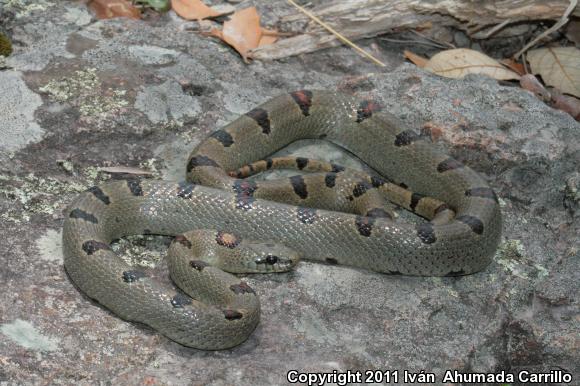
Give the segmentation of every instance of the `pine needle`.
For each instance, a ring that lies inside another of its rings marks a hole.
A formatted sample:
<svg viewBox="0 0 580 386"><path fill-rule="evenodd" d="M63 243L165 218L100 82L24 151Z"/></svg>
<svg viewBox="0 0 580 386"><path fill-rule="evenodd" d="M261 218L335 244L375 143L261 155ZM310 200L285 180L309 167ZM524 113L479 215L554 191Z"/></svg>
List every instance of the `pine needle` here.
<svg viewBox="0 0 580 386"><path fill-rule="evenodd" d="M292 0L286 0L291 4L303 13L320 25L334 35L340 40L354 49L364 56L368 58L377 64L383 67L387 66L382 62L355 44L335 30L312 13L299 5Z"/></svg>

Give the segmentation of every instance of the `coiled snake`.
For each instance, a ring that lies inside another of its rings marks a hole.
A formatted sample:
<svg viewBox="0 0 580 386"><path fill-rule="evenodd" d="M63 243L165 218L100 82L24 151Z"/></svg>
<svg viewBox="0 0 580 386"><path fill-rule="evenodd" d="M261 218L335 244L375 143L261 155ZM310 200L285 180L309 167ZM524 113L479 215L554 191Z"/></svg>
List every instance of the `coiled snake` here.
<svg viewBox="0 0 580 386"><path fill-rule="evenodd" d="M491 260L501 236L501 215L496 195L476 172L437 150L427 140L381 109L378 103L331 92L302 90L276 97L254 109L217 131L193 150L187 165L187 183L146 180L115 181L91 188L72 203L66 214L63 237L65 267L70 277L82 291L124 319L144 323L183 345L204 349L223 349L242 343L252 332L259 320L259 302L253 290L240 279L215 267L220 267L231 272L271 272L289 270L300 257L310 260L341 264L392 274L443 276L469 274L483 269ZM127 265L112 252L109 242L122 236L143 233L177 235L170 248L169 264L173 280L187 293L164 287L144 272ZM364 160L378 175L349 171L337 165L300 158L264 158L290 143L303 138L325 138ZM314 172L281 180L256 182L241 177L274 167L288 167ZM395 222L381 200L390 196L392 201L431 220L417 225ZM261 245L248 240L265 241Z"/></svg>

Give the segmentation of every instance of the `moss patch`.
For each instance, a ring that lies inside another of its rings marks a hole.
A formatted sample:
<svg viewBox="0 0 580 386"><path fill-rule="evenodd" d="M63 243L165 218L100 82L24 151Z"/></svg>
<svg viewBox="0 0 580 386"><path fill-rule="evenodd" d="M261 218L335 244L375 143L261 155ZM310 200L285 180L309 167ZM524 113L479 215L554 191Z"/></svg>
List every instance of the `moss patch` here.
<svg viewBox="0 0 580 386"><path fill-rule="evenodd" d="M5 57L9 56L12 52L12 46L11 42L7 36L1 32L0 33L0 56L5 56Z"/></svg>

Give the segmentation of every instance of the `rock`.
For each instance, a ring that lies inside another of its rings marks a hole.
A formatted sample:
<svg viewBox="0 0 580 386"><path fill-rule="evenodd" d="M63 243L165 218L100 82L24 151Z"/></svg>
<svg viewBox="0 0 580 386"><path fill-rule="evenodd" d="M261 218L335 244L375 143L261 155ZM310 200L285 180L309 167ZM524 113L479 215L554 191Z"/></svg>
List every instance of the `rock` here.
<svg viewBox="0 0 580 386"><path fill-rule="evenodd" d="M18 150L24 147L28 143L40 140L44 133L44 129L38 125L34 118L34 114L36 110L42 103L40 96L29 89L19 73L15 71L4 71L0 73L0 84L2 88L2 96L0 99L0 115L2 118L0 121L0 151L5 152Z"/></svg>

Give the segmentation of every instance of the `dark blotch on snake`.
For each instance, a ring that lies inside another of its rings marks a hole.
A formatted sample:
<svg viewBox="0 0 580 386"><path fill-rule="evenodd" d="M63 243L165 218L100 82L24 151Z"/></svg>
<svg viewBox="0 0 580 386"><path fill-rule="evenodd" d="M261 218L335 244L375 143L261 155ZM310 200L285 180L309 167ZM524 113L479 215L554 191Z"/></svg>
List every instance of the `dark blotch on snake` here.
<svg viewBox="0 0 580 386"><path fill-rule="evenodd" d="M392 219L392 216L386 211L382 208L374 208L367 211L366 215L367 217L380 218L385 218Z"/></svg>
<svg viewBox="0 0 580 386"><path fill-rule="evenodd" d="M459 168L463 168L464 166L462 163L452 158L449 158L439 163L437 167L437 172L442 173L450 170L454 170Z"/></svg>
<svg viewBox="0 0 580 386"><path fill-rule="evenodd" d="M131 283L136 281L147 276L144 272L137 270L127 270L129 271L125 271L122 273L122 277L123 281L127 283Z"/></svg>
<svg viewBox="0 0 580 386"><path fill-rule="evenodd" d="M233 189L236 194L236 209L242 209L247 210L252 209L252 204L255 200L253 197L254 192L258 189L258 187L255 181L241 180L236 180L233 185Z"/></svg>
<svg viewBox="0 0 580 386"><path fill-rule="evenodd" d="M260 108L256 108L245 114L249 117L255 120L257 124L261 127L264 134L270 134L271 131L270 120L268 116L268 112L264 109Z"/></svg>
<svg viewBox="0 0 580 386"><path fill-rule="evenodd" d="M266 161L266 167L267 169L271 169L273 165L273 161L272 158L267 158Z"/></svg>
<svg viewBox="0 0 580 386"><path fill-rule="evenodd" d="M374 112L379 111L381 110L381 106L376 102L371 100L366 100L361 102L357 111L357 117L356 122L359 123L366 119L371 117L373 113Z"/></svg>
<svg viewBox="0 0 580 386"><path fill-rule="evenodd" d="M191 198L192 193L195 187L195 184L190 183L186 182L180 182L178 185L177 192L177 196L183 198L187 199Z"/></svg>
<svg viewBox="0 0 580 386"><path fill-rule="evenodd" d="M90 188L86 191L92 193L95 197L105 204L108 205L110 204L110 198L103 192L101 188L97 186L94 186Z"/></svg>
<svg viewBox="0 0 580 386"><path fill-rule="evenodd" d="M340 165L335 164L331 164L331 172L336 173L337 173L341 172L345 170L345 167L344 167Z"/></svg>
<svg viewBox="0 0 580 386"><path fill-rule="evenodd" d="M358 230L359 234L363 236L368 237L371 235L373 225L375 221L375 218L371 217L363 216L357 216L355 222L355 224Z"/></svg>
<svg viewBox="0 0 580 386"><path fill-rule="evenodd" d="M201 260L191 260L189 263L190 266L198 271L203 271L204 268L210 265L206 262Z"/></svg>
<svg viewBox="0 0 580 386"><path fill-rule="evenodd" d="M238 196L236 199L236 208L238 209L242 209L247 211L252 209L253 207L252 205L255 200L253 197L249 196Z"/></svg>
<svg viewBox="0 0 580 386"><path fill-rule="evenodd" d="M265 258L265 262L270 265L273 265L277 263L279 259L277 256L273 255L267 255Z"/></svg>
<svg viewBox="0 0 580 386"><path fill-rule="evenodd" d="M192 243L183 235L176 235L173 241L174 242L178 243L189 249L193 248L192 247Z"/></svg>
<svg viewBox="0 0 580 386"><path fill-rule="evenodd" d="M188 162L186 170L189 172L195 168L199 166L211 166L219 168L219 166L215 161L210 158L206 156L196 156L191 158Z"/></svg>
<svg viewBox="0 0 580 386"><path fill-rule="evenodd" d="M364 181L357 183L353 189L352 193L354 197L359 197L366 193L367 191L373 187L372 185L365 181Z"/></svg>
<svg viewBox="0 0 580 386"><path fill-rule="evenodd" d="M398 184L400 185L399 186L403 188L404 189L408 189L408 185L402 182Z"/></svg>
<svg viewBox="0 0 580 386"><path fill-rule="evenodd" d="M335 186L336 180L336 173L327 173L325 176L325 184L328 188L332 188Z"/></svg>
<svg viewBox="0 0 580 386"><path fill-rule="evenodd" d="M219 245L232 249L236 248L240 243L241 242L241 238L231 233L224 232L220 231L218 231L215 239L218 245Z"/></svg>
<svg viewBox="0 0 580 386"><path fill-rule="evenodd" d="M296 194L302 199L306 199L308 196L307 187L305 182L302 176L298 175L297 176L293 176L289 178L291 184L295 193Z"/></svg>
<svg viewBox="0 0 580 386"><path fill-rule="evenodd" d="M477 234L482 234L484 230L484 226L482 221L479 219L473 216L469 215L462 215L457 217L456 216L456 220L461 222L469 226L472 230L474 232Z"/></svg>
<svg viewBox="0 0 580 386"><path fill-rule="evenodd" d="M466 196L478 197L491 199L498 203L498 199L496 194L495 193L491 188L485 187L477 187L467 190L465 193Z"/></svg>
<svg viewBox="0 0 580 386"><path fill-rule="evenodd" d="M384 185L384 184L388 181L383 178L376 176L371 176L371 183L374 188L378 188Z"/></svg>
<svg viewBox="0 0 580 386"><path fill-rule="evenodd" d="M307 90L300 90L290 93L290 94L294 100L298 105L304 116L309 116L310 112L309 111L312 104L312 97L313 95L311 91Z"/></svg>
<svg viewBox="0 0 580 386"><path fill-rule="evenodd" d="M233 310L223 310L224 315L227 320L234 320L241 319L243 315L241 312Z"/></svg>
<svg viewBox="0 0 580 386"><path fill-rule="evenodd" d="M394 145L398 147L402 146L406 146L411 144L421 138L418 134L411 130L405 130L397 135L394 142Z"/></svg>
<svg viewBox="0 0 580 386"><path fill-rule="evenodd" d="M403 274L399 271L388 271L388 274L393 275L401 275Z"/></svg>
<svg viewBox="0 0 580 386"><path fill-rule="evenodd" d="M425 223L419 224L416 228L417 232L417 236L421 239L422 242L426 244L430 244L434 243L437 239L434 232L433 224L427 222Z"/></svg>
<svg viewBox="0 0 580 386"><path fill-rule="evenodd" d="M98 224L98 220L94 215L77 208L74 208L70 213L69 217L72 218L80 219L96 224Z"/></svg>
<svg viewBox="0 0 580 386"><path fill-rule="evenodd" d="M180 293L176 293L178 294L174 295L171 301L172 306L176 308L182 308L186 305L192 304L192 300L190 297Z"/></svg>
<svg viewBox="0 0 580 386"><path fill-rule="evenodd" d="M296 164L299 170L303 170L308 164L309 160L308 158L301 157L297 157L296 160Z"/></svg>
<svg viewBox="0 0 580 386"><path fill-rule="evenodd" d="M214 132L209 136L219 141L224 147L230 147L234 142L233 138L229 133L222 129L221 129Z"/></svg>
<svg viewBox="0 0 580 386"><path fill-rule="evenodd" d="M130 191L133 196L143 196L143 191L141 185L140 186L141 181L138 179L130 179L132 180L127 180L127 185Z"/></svg>
<svg viewBox="0 0 580 386"><path fill-rule="evenodd" d="M239 284L234 284L229 287L231 291L232 291L236 294L244 294L248 293L255 294L255 292L248 284L244 282L240 282Z"/></svg>
<svg viewBox="0 0 580 386"><path fill-rule="evenodd" d="M88 254L86 255L91 255L95 253L96 251L101 250L111 250L111 248L109 244L102 242L94 240L88 240L90 241L85 241L82 245L82 249Z"/></svg>
<svg viewBox="0 0 580 386"><path fill-rule="evenodd" d="M425 197L425 196L419 193L412 193L410 205L411 210L415 211L416 207L421 199Z"/></svg>
<svg viewBox="0 0 580 386"><path fill-rule="evenodd" d="M297 210L297 216L299 220L300 221L305 224L312 224L316 221L317 217L316 210L312 208L300 207Z"/></svg>
<svg viewBox="0 0 580 386"><path fill-rule="evenodd" d="M338 263L338 261L336 259L332 258L327 258L325 259L326 263L333 265L337 265Z"/></svg>
<svg viewBox="0 0 580 386"><path fill-rule="evenodd" d="M443 211L450 209L448 205L445 203L443 203L435 209L434 214L438 214L442 212Z"/></svg>
<svg viewBox="0 0 580 386"><path fill-rule="evenodd" d="M243 195L252 196L257 189L258 187L255 181L241 180L236 180L232 186L235 193L239 195Z"/></svg>

